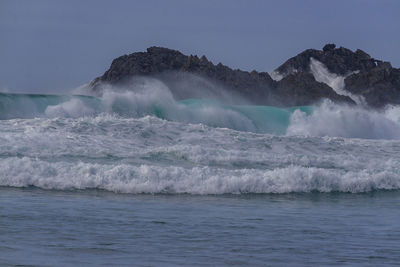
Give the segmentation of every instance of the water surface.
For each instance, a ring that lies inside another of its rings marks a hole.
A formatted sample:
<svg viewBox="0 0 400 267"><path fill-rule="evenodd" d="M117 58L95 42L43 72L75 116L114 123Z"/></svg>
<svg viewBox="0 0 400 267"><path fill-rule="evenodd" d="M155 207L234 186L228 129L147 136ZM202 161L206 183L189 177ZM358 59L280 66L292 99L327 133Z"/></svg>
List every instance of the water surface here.
<svg viewBox="0 0 400 267"><path fill-rule="evenodd" d="M317 193L271 195L235 195L205 196L181 195L122 195L93 190L85 191L48 191L32 188L24 189L2 188L0 192L0 264L4 266L22 265L33 266L161 266L185 265L190 266L241 265L262 266L311 266L331 265L346 266L395 266L400 260L399 192L378 192L363 194Z"/></svg>

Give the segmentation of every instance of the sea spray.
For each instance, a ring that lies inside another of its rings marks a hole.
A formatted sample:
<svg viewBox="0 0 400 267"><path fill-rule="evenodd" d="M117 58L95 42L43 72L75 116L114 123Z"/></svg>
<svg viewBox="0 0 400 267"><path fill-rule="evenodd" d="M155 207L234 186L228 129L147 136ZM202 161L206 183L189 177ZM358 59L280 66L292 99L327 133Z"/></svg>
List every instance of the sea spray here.
<svg viewBox="0 0 400 267"><path fill-rule="evenodd" d="M96 116L89 116L77 118L45 118L4 120L0 121L0 170L0 186L24 187L33 186L47 189L68 190L98 189L121 193L181 193L200 194L253 193L326 192L366 192L383 189L388 190L400 190L400 143L396 140L376 140L329 137L289 136L281 136L240 131L224 128L209 127L202 124L191 124L169 121L150 116L139 118L124 118L107 114Z"/></svg>
<svg viewBox="0 0 400 267"><path fill-rule="evenodd" d="M46 189L69 190L98 189L121 193L186 193L195 194L325 192L367 192L377 190L400 190L400 142L400 107L390 106L381 111L368 110L361 107L337 105L328 100L312 106L284 108L248 105L235 105L210 99L188 99L177 101L164 84L153 80L132 90L105 90L101 96L63 95L32 95L0 94L1 117L0 127L0 186L28 187L33 186Z"/></svg>
<svg viewBox="0 0 400 267"><path fill-rule="evenodd" d="M230 128L235 130L282 135L329 136L356 138L383 139L400 139L400 108L396 106L389 106L385 109L380 111L367 109L355 106L338 105L326 100L315 106L284 108L265 106L243 105L231 105L208 99L189 99L178 101L174 99L168 88L159 83L157 86L145 87L136 91L105 91L101 97L70 95L59 96L53 95L38 95L0 94L0 115L2 119L33 118L76 118L88 116L97 116L101 114L111 114L127 118L140 118L146 116L154 116L165 120L196 124L200 123L214 127Z"/></svg>
<svg viewBox="0 0 400 267"><path fill-rule="evenodd" d="M367 110L361 107L339 106L328 100L315 107L311 114L307 114L299 110L295 110L291 117L290 123L287 130L287 134L292 135L323 136L331 136L353 138L384 139L400 139L400 125L399 121L400 117L399 107L389 107L384 111Z"/></svg>
<svg viewBox="0 0 400 267"><path fill-rule="evenodd" d="M114 90L107 89L103 92L102 101L108 107L106 112L115 112L119 115L138 117L146 115L150 115L169 120L187 123L202 123L209 126L227 128L238 130L282 135L331 136L376 139L396 139L400 138L399 130L400 126L399 122L400 114L396 115L397 106L388 106L384 111L369 110L362 106L352 106L335 104L329 100L325 100L314 106L282 108L268 106L240 105L229 104L212 99L188 99L179 101L175 100L169 88L163 83L155 79L142 79L140 84L125 91L121 88ZM324 79L338 90L343 92L343 78L328 72L325 66L314 60L311 64L317 76Z"/></svg>
<svg viewBox="0 0 400 267"><path fill-rule="evenodd" d="M348 96L359 105L366 106L366 102L364 98L360 95L355 95L346 90L345 89L345 78L350 75L358 72L359 71L354 72L350 72L346 75L342 76L343 75L338 75L334 73L331 73L325 65L319 61L311 57L310 60L310 69L316 81L324 83L331 87L337 94L341 95Z"/></svg>

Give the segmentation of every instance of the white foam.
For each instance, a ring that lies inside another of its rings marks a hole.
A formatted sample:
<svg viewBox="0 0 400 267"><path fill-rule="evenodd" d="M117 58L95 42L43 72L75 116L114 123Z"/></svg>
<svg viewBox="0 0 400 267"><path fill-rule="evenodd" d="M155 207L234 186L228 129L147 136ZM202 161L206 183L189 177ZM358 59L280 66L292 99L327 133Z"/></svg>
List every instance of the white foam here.
<svg viewBox="0 0 400 267"><path fill-rule="evenodd" d="M325 192L364 192L381 189L400 189L400 141L392 140L376 140L294 136L276 136L208 127L202 124L190 124L168 121L149 116L138 118L125 118L107 114L94 117L24 119L0 121L0 185L21 187L32 186L48 189L86 189L93 188L124 193L179 193L202 194L249 193L277 193L318 191Z"/></svg>
<svg viewBox="0 0 400 267"><path fill-rule="evenodd" d="M147 165L136 166L125 164L117 164L113 165L84 163L70 163L64 162L50 163L35 159L25 158L11 158L0 161L0 166L3 172L0 176L0 185L18 187L34 186L46 189L68 190L75 189L101 189L119 193L187 193L194 194L257 193L274 193L307 192L317 191L322 192L330 192L334 191L355 193L381 189L400 189L400 178L394 169L372 171L368 170L361 170L357 172L344 172L339 170L310 167L290 166L269 170L242 169L238 170L230 170L205 167L184 168L175 166L163 167Z"/></svg>
<svg viewBox="0 0 400 267"><path fill-rule="evenodd" d="M368 110L358 107L341 106L328 101L314 107L310 115L297 110L292 114L286 135L280 136L249 132L254 126L248 117L221 105L199 105L193 108L176 101L164 84L154 80L149 80L131 90L105 90L100 98L80 98L72 97L57 105L48 106L43 117L30 119L0 120L0 185L21 187L32 186L48 189L87 189L92 188L124 193L185 193L196 194L255 193L322 192L365 192L382 189L400 189L400 140L400 111L400 107L390 106L381 112ZM151 115L156 109L172 120L164 120ZM369 138L373 140L355 138Z"/></svg>
<svg viewBox="0 0 400 267"><path fill-rule="evenodd" d="M385 117L395 122L400 124L400 108L399 106L389 105L385 107L384 113Z"/></svg>
<svg viewBox="0 0 400 267"><path fill-rule="evenodd" d="M286 134L293 135L324 136L329 136L378 139L400 139L400 126L399 121L394 119L396 113L398 120L400 113L399 108L393 109L389 109L385 114L377 111L369 111L360 107L353 107L336 105L327 99L320 105L314 108L313 114L308 115L298 109L292 114L290 124Z"/></svg>
<svg viewBox="0 0 400 267"><path fill-rule="evenodd" d="M358 95L355 95L345 90L345 83L344 81L347 76L341 76L334 73L329 72L329 71L325 65L317 60L311 57L310 60L310 68L313 75L316 81L324 83L331 87L337 94L341 95L348 96L354 101L358 104L365 106L365 101L363 97Z"/></svg>
<svg viewBox="0 0 400 267"><path fill-rule="evenodd" d="M74 98L70 100L57 105L48 106L45 111L45 115L49 117L78 117L94 115L96 111L91 108L86 106L80 99Z"/></svg>
<svg viewBox="0 0 400 267"><path fill-rule="evenodd" d="M257 131L254 123L247 117L232 109L227 108L215 102L206 103L189 107L175 100L170 90L164 83L159 80L151 78L143 78L131 84L126 87L113 87L105 84L102 90L102 95L99 99L99 103L95 108L79 99L73 98L69 101L47 107L45 112L45 116L50 117L75 117L92 115L104 113L117 114L120 116L139 118L148 115L156 115L169 120L191 123L202 123L217 127L223 127L237 129L247 131Z"/></svg>
<svg viewBox="0 0 400 267"><path fill-rule="evenodd" d="M285 76L277 71L273 71L269 73L269 74L273 80L278 81L282 80Z"/></svg>

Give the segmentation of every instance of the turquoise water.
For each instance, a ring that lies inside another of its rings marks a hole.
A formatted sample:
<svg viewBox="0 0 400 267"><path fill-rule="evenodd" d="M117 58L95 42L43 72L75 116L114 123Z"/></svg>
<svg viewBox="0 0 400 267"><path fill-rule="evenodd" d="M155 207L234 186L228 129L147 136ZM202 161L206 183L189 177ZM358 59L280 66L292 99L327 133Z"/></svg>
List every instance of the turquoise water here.
<svg viewBox="0 0 400 267"><path fill-rule="evenodd" d="M150 266L203 265L300 266L349 265L394 266L400 261L398 220L400 177L400 108L392 106L380 111L367 110L359 107L340 106L328 101L312 106L285 108L229 104L206 99L191 99L176 101L167 91L105 92L102 97L68 95L62 96L0 94L0 266L55 266Z"/></svg>
<svg viewBox="0 0 400 267"><path fill-rule="evenodd" d="M290 116L296 110L304 112L308 115L312 113L312 106L284 108L279 108L267 106L235 105L229 105L220 103L214 100L206 99L188 99L169 103L165 103L152 99L144 105L134 105L136 99L130 99L131 95L115 95L110 97L111 101L97 97L77 95L45 95L23 94L10 94L0 93L0 119L30 118L41 117L76 117L106 113L112 113L126 117L140 117L146 115L152 115L162 119L187 122L202 123L215 127L225 126L229 128L276 134L285 134L290 122ZM210 111L215 112L216 119L208 116Z"/></svg>
<svg viewBox="0 0 400 267"><path fill-rule="evenodd" d="M298 110L303 112L309 116L312 112L313 108L310 106L302 106L286 108L281 108L269 106L240 105L224 105L212 100L187 99L179 102L189 107L196 112L204 108L214 107L218 107L227 110L231 110L240 114L249 119L254 125L258 132L261 132L275 134L285 134L290 123L290 117L294 111Z"/></svg>

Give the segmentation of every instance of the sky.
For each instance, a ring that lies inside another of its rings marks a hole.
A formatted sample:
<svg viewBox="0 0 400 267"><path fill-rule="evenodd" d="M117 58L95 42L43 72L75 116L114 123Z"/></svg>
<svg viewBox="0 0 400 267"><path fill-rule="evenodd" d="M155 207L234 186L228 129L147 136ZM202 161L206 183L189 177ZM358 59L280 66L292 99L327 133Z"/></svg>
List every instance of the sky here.
<svg viewBox="0 0 400 267"><path fill-rule="evenodd" d="M360 48L375 58L391 62L394 67L400 67L400 1L396 0L278 0L274 1L240 0L163 0L124 1L120 0L34 0L0 0L0 91L7 92L53 93L58 94L64 93L90 81L106 71L115 57L143 50L151 46L161 46L179 50L185 54L206 55L208 59L216 64L220 62L233 68L239 68L243 70L272 71L289 58L308 48L322 49L324 44L331 43L354 50Z"/></svg>

